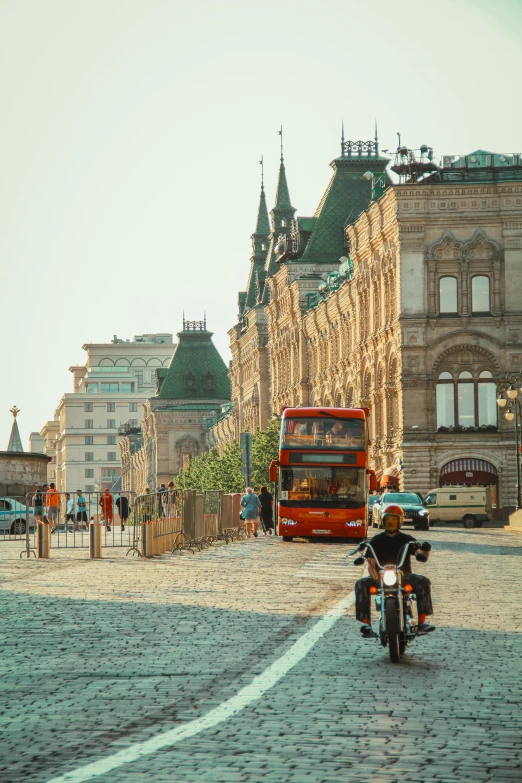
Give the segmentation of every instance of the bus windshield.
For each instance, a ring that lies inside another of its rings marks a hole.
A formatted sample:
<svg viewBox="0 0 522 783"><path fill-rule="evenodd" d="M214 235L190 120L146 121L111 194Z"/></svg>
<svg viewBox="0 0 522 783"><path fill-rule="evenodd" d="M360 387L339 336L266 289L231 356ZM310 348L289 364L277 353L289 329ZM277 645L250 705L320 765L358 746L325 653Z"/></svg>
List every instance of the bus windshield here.
<svg viewBox="0 0 522 783"><path fill-rule="evenodd" d="M298 417L294 418L285 418L282 423L280 449L322 449L365 450L365 420L357 418L315 417L314 418Z"/></svg>
<svg viewBox="0 0 522 783"><path fill-rule="evenodd" d="M280 501L282 505L303 506L321 505L325 503L346 508L359 508L365 504L366 480L366 469L362 468L336 467L281 467L281 488Z"/></svg>

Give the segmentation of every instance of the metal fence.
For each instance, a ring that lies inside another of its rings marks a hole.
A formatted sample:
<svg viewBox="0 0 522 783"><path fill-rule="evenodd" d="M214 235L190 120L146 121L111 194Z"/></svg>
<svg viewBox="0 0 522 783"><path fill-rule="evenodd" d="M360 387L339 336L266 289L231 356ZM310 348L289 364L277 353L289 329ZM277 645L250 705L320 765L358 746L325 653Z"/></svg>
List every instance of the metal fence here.
<svg viewBox="0 0 522 783"><path fill-rule="evenodd" d="M31 549L36 549L37 545L36 541L38 524L50 524L51 549L78 548L89 549L89 527L91 523L100 523L103 527L102 546L107 547L125 547L137 550L141 536L141 524L135 513L135 492L78 492L70 493L49 491L28 494L25 499L26 515L26 552L29 557Z"/></svg>
<svg viewBox="0 0 522 783"><path fill-rule="evenodd" d="M227 495L217 489L198 494L195 490L166 489L137 496L132 492L75 492L71 493L39 490L24 497L0 498L0 541L24 541L24 548L20 555L35 556L44 532L47 543L46 558L53 549L92 549L92 533L101 534L101 549L108 547L126 547L129 553L148 556L187 549L195 551L209 545L216 540L230 541L244 536L245 529L239 518L240 494Z"/></svg>
<svg viewBox="0 0 522 783"><path fill-rule="evenodd" d="M27 501L25 496L2 496L0 499L0 542L17 541L25 540L30 530L34 529L36 523L34 516L33 509L27 509Z"/></svg>

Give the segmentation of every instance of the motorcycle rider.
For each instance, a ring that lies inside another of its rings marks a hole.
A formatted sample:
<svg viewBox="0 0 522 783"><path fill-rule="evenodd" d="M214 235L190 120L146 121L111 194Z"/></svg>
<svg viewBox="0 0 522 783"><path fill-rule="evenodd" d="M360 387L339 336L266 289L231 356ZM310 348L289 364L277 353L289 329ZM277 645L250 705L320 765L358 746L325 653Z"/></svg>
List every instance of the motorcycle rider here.
<svg viewBox="0 0 522 783"><path fill-rule="evenodd" d="M406 543L416 541L413 537L401 532L401 528L404 521L404 513L401 507L397 505L388 505L384 510L382 517L385 530L371 539L371 545L381 565L397 565L400 551ZM424 634L435 630L435 626L426 623L426 617L433 614L433 610L431 598L431 584L429 579L423 575L411 573L411 553L408 553L402 567L403 575L403 585L410 584L417 598L418 620L418 632ZM355 584L356 607L356 618L363 623L360 630L363 635L369 637L373 636L370 611L371 603L370 586L380 587L379 572L374 558L369 554L367 559L370 576L359 579ZM425 563L431 554L431 544L425 542L415 552L416 559Z"/></svg>

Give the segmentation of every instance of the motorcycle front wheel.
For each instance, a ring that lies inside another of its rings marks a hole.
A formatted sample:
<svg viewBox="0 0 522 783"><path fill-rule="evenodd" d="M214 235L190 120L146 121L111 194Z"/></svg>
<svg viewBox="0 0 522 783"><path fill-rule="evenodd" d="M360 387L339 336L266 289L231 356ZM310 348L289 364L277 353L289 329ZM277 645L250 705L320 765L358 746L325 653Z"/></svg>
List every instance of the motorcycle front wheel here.
<svg viewBox="0 0 522 783"><path fill-rule="evenodd" d="M399 632L399 619L397 613L396 601L394 597L387 597L385 606L386 620L386 628L388 636L388 642L390 659L392 663L399 663L401 655Z"/></svg>

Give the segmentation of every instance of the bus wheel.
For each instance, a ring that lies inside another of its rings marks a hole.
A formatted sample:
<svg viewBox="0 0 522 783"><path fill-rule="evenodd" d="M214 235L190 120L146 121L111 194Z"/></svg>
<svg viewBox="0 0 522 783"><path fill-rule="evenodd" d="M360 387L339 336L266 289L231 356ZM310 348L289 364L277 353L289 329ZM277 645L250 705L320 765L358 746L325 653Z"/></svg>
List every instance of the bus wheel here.
<svg viewBox="0 0 522 783"><path fill-rule="evenodd" d="M474 516L472 515L466 515L463 520L463 526L468 529L470 529L476 526L476 520Z"/></svg>
<svg viewBox="0 0 522 783"><path fill-rule="evenodd" d="M284 542L291 542L293 541L293 537L291 536L282 536L283 543Z"/></svg>

